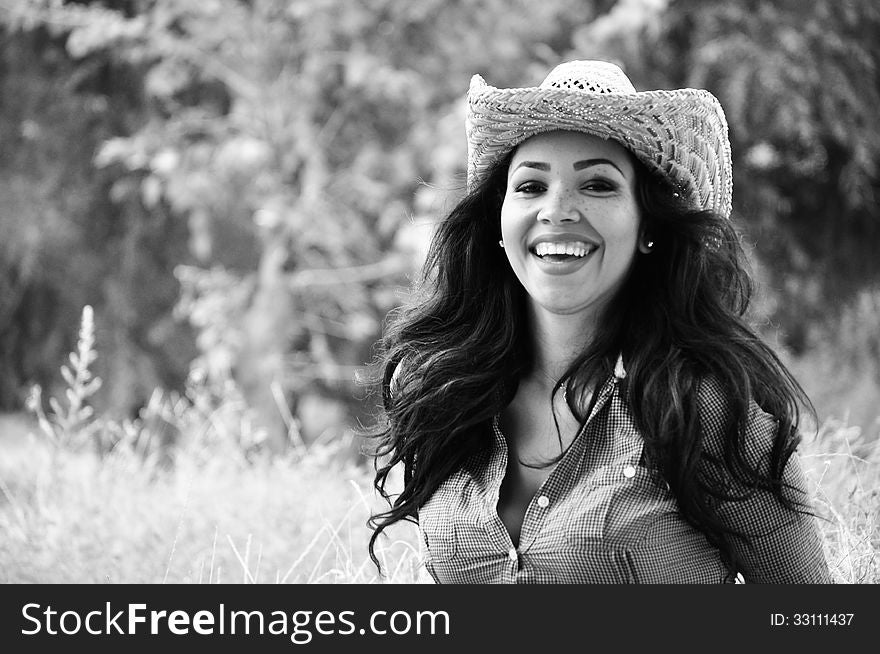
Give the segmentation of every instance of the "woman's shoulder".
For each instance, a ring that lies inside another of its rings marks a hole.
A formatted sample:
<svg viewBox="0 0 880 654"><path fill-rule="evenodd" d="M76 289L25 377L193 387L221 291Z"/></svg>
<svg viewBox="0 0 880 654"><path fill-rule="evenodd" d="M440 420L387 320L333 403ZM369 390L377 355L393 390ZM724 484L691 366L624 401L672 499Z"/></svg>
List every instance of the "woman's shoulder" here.
<svg viewBox="0 0 880 654"><path fill-rule="evenodd" d="M775 418L761 407L753 394L742 388L732 388L724 383L717 374L706 374L698 378L697 386L698 404L701 417L714 422L721 421L730 417L738 407L745 408L748 421L766 421L775 422Z"/></svg>
<svg viewBox="0 0 880 654"><path fill-rule="evenodd" d="M774 446L777 436L779 424L775 417L763 409L752 395L736 397L742 390L727 388L717 375L706 375L700 379L698 390L698 408L704 449L711 453L720 455L733 430L743 436L738 440L747 460L761 460Z"/></svg>

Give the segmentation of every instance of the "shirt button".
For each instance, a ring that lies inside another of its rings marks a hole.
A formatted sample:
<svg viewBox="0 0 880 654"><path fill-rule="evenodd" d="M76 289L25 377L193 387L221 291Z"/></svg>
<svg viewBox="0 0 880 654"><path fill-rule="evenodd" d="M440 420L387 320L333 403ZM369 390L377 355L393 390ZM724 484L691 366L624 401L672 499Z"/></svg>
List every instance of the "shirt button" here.
<svg viewBox="0 0 880 654"><path fill-rule="evenodd" d="M537 502L538 506L542 508L546 508L549 505L550 501L548 497L544 495L542 495L537 498Z"/></svg>
<svg viewBox="0 0 880 654"><path fill-rule="evenodd" d="M634 477L636 473L635 467L631 465L624 466L623 473L624 477L629 478L627 479Z"/></svg>
<svg viewBox="0 0 880 654"><path fill-rule="evenodd" d="M508 556L511 561L517 561L518 559L518 553L516 549L512 547L509 551Z"/></svg>

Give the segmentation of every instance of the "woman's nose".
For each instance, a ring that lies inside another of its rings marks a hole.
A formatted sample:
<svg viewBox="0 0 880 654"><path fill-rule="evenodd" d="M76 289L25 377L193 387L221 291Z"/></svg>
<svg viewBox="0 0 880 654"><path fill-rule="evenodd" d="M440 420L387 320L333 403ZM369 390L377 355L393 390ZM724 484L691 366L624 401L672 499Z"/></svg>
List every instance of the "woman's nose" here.
<svg viewBox="0 0 880 654"><path fill-rule="evenodd" d="M566 222L577 222L580 218L580 214L574 206L568 193L562 190L552 192L548 192L545 197L547 201L538 213L538 220L542 222L553 224L558 224Z"/></svg>

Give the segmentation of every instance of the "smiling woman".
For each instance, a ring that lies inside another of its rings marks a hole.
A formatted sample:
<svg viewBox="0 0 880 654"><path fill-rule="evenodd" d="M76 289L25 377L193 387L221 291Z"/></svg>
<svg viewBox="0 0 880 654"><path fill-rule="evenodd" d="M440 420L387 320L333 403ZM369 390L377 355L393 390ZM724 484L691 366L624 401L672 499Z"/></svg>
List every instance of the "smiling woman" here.
<svg viewBox="0 0 880 654"><path fill-rule="evenodd" d="M705 90L636 91L620 69L606 62L569 62L556 67L538 88L495 89L475 75L468 95L468 194L438 227L417 294L389 320L379 359L386 421L377 427L377 488L392 504L374 517L371 553L381 531L401 519L417 520L424 540L425 566L436 581L447 583L723 583L740 576L749 582L827 582L829 574L797 455L799 409L812 409L800 386L743 318L752 292L744 254L731 220L731 165L726 123L719 102ZM385 486L392 468L403 466L403 489L392 500Z"/></svg>
<svg viewBox="0 0 880 654"><path fill-rule="evenodd" d="M511 163L500 218L502 236L510 266L527 292L532 322L541 332L542 321L556 314L576 314L581 342L572 345L584 346L600 309L621 285L635 255L641 222L636 199L635 171L628 152L617 143L586 134L554 131L532 137L517 148Z"/></svg>

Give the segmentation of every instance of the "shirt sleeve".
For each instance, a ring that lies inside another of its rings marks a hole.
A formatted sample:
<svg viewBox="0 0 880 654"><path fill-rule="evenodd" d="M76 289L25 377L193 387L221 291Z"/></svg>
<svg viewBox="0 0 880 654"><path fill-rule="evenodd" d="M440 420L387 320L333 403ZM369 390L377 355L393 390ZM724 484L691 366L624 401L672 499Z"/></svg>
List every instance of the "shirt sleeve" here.
<svg viewBox="0 0 880 654"><path fill-rule="evenodd" d="M717 514L730 529L748 537L730 535L728 539L740 562L740 572L747 583L804 584L832 583L814 509L797 451L789 459L783 472L784 493L799 510L793 510L785 506L779 498L768 490L746 488L730 475L726 476L724 485L735 495L743 495L743 499L727 499L717 502ZM752 402L745 437L745 459L766 474L770 468L770 454L777 430L777 421Z"/></svg>

